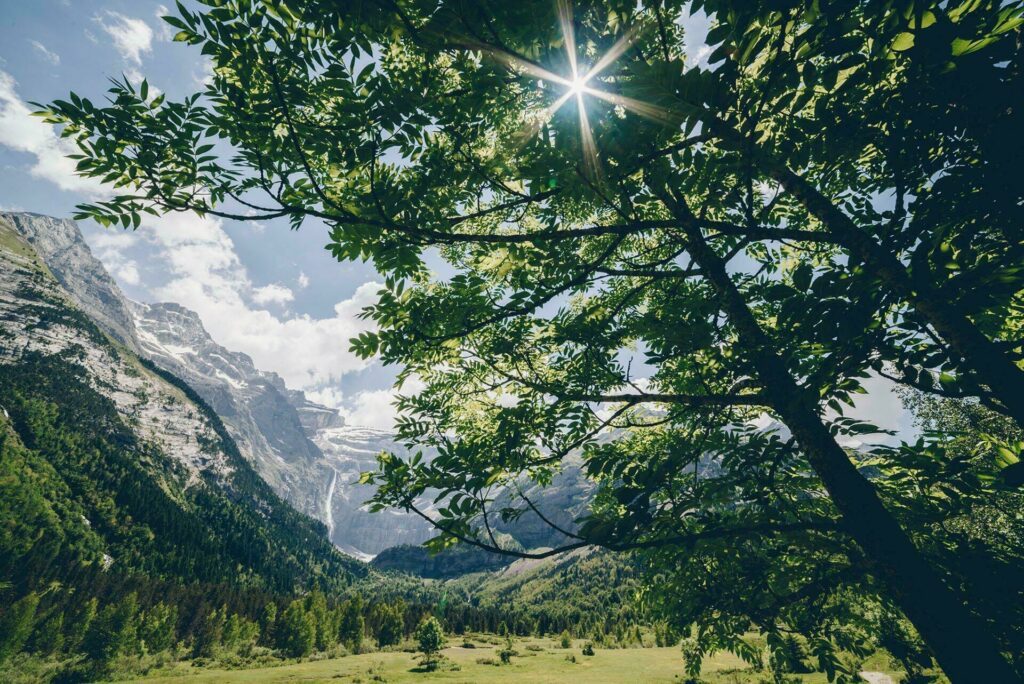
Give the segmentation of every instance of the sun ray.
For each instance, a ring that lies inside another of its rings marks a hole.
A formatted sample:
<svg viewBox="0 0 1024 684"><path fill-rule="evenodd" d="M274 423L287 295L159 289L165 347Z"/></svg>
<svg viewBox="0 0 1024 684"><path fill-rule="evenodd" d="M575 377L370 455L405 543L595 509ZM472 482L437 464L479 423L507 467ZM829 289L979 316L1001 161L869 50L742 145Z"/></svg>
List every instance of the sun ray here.
<svg viewBox="0 0 1024 684"><path fill-rule="evenodd" d="M567 55L571 71L572 81L576 81L580 78L577 62L577 50L575 40L573 20L573 13L571 0L557 0L557 11Z"/></svg>
<svg viewBox="0 0 1024 684"><path fill-rule="evenodd" d="M584 101L581 94L577 94L577 105L579 114L581 147L582 147L584 160L584 166L592 180L600 181L601 176L600 161L598 157L596 144L591 129Z"/></svg>
<svg viewBox="0 0 1024 684"><path fill-rule="evenodd" d="M541 80L552 82L567 87L572 86L572 81L537 64L490 45L475 42L465 41L465 44L479 50L493 59L503 64Z"/></svg>
<svg viewBox="0 0 1024 684"><path fill-rule="evenodd" d="M613 62L619 57L632 45L637 33L635 29L630 28L611 47L587 72L583 78L583 82L587 82L598 75Z"/></svg>
<svg viewBox="0 0 1024 684"><path fill-rule="evenodd" d="M534 116L530 117L516 137L519 145L523 145L537 134L542 126L547 122L571 99L575 99L578 110L580 145L587 176L599 182L601 175L600 160L593 130L590 123L586 99L591 96L645 118L668 125L678 124L680 118L677 112L627 96L605 90L590 84L633 45L639 33L636 28L630 28L591 66L581 73L573 16L572 0L555 0L557 16L563 39L570 74L566 76L557 74L536 63L489 45L479 44L478 49L507 66L545 82L561 86L565 91Z"/></svg>
<svg viewBox="0 0 1024 684"><path fill-rule="evenodd" d="M660 123L671 124L679 123L679 114L669 109L619 94L588 87L584 90L588 94L615 105L621 106L625 109L638 115Z"/></svg>

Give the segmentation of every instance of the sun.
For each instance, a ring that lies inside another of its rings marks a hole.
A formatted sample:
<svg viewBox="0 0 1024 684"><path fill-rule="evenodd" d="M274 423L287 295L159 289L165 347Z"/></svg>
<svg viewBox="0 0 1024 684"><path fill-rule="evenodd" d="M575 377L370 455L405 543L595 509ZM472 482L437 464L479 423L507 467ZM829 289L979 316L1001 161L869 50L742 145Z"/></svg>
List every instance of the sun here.
<svg viewBox="0 0 1024 684"><path fill-rule="evenodd" d="M675 124L675 118L672 113L659 106L643 102L615 91L606 89L599 76L629 49L637 35L633 28L626 30L604 54L591 65L583 65L578 60L571 0L556 0L558 18L561 26L569 74L559 75L533 61L527 60L503 50L490 47L486 51L495 58L543 82L557 84L563 88L561 95L548 104L542 116L536 117L533 121L548 120L572 99L576 101L579 120L579 135L585 164L595 176L600 174L598 152L587 110L587 100L594 98L649 119L666 124ZM526 130L535 132L538 128L530 125Z"/></svg>
<svg viewBox="0 0 1024 684"><path fill-rule="evenodd" d="M569 94L578 98L580 98L588 91L587 83L589 79L584 76L582 77L577 75L568 81L568 86Z"/></svg>

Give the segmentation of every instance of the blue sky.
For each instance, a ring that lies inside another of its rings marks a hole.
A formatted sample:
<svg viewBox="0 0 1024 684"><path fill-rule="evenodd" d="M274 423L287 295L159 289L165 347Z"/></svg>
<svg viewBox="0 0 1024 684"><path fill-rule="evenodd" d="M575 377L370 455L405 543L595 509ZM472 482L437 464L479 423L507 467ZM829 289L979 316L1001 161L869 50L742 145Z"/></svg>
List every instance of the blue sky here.
<svg viewBox="0 0 1024 684"><path fill-rule="evenodd" d="M197 311L215 339L230 349L250 353L259 368L280 373L289 385L343 410L354 423L388 426L392 415L389 405L393 370L355 359L348 351L348 338L367 327L356 315L374 298L376 274L368 264L336 262L324 249L328 235L324 225L310 220L297 232L282 222L246 223L179 215L146 223L135 233L81 223L86 239L128 296L141 301L176 301ZM124 0L0 0L0 208L69 217L78 202L104 196L105 190L95 182L75 177L53 130L28 114L32 103L66 97L70 90L93 99L103 98L110 77L142 78L174 98L200 89L207 67L198 50L169 40L171 34L159 18L174 1Z"/></svg>
<svg viewBox="0 0 1024 684"><path fill-rule="evenodd" d="M394 414L390 406L394 370L354 358L348 351L348 339L367 327L356 315L373 300L378 276L368 264L335 262L325 250L327 228L312 220L295 232L282 222L253 223L177 215L147 222L136 232L102 228L88 221L81 225L87 241L129 297L146 302L176 301L198 312L214 339L230 349L248 353L260 368L280 373L291 388L303 389L313 398L340 408L351 423L389 427ZM66 97L69 89L93 99L102 98L111 77L145 78L173 99L200 89L208 67L197 49L171 42L169 27L159 19L174 0L0 0L0 208L68 217L77 203L105 195L97 183L76 177L52 128L29 115L30 103ZM873 379L857 413L884 427L910 434L910 417L888 385ZM690 58L705 65L708 49L702 42L709 23L702 14L684 18Z"/></svg>

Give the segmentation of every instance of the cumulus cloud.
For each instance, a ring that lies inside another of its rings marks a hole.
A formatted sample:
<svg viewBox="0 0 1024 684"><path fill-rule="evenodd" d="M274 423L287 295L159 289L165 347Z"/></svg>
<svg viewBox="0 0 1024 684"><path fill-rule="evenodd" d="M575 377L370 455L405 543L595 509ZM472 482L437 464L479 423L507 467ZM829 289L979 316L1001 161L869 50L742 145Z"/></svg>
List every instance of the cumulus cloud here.
<svg viewBox="0 0 1024 684"><path fill-rule="evenodd" d="M154 34L153 30L144 20L130 17L108 10L103 15L93 18L99 25L111 38L115 47L125 61L137 67L141 67L143 55L151 53Z"/></svg>
<svg viewBox="0 0 1024 684"><path fill-rule="evenodd" d="M283 304L294 300L294 295L291 289L278 284L271 284L266 286L253 289L252 300L258 304L264 305L273 303L278 304Z"/></svg>
<svg viewBox="0 0 1024 684"><path fill-rule="evenodd" d="M303 314L280 316L250 305L260 291L266 294L267 288L255 288L219 218L173 214L143 221L143 231L162 252L161 257L171 276L169 281L153 290L157 298L177 302L196 311L213 337L229 349L243 351L251 356L258 367L278 372L292 388L315 390L337 382L344 374L366 368L370 362L359 358L349 351L349 338L372 326L358 317L362 309L375 301L380 284L372 282L361 285L350 298L336 303L331 317L316 318Z"/></svg>
<svg viewBox="0 0 1024 684"><path fill-rule="evenodd" d="M695 12L690 12L688 8L676 22L683 28L684 36L684 47L687 62L691 67L708 68L708 58L714 48L706 43L707 36L713 22L713 17L709 16L702 10Z"/></svg>
<svg viewBox="0 0 1024 684"><path fill-rule="evenodd" d="M159 40L168 41L172 40L177 30L165 21L163 17L170 15L170 10L163 4L157 6L155 13L159 35Z"/></svg>
<svg viewBox="0 0 1024 684"><path fill-rule="evenodd" d="M67 154L77 151L72 142L58 138L52 126L31 115L31 109L18 97L16 81L7 72L0 71L0 144L21 152L29 153L35 157L35 163L30 170L30 174L54 183L63 190L77 192L92 198L108 194L99 180L78 176L75 172L75 162L67 158Z"/></svg>
<svg viewBox="0 0 1024 684"><path fill-rule="evenodd" d="M55 66L60 65L60 56L56 53L47 48L44 44L36 40L31 40L30 42L33 47L46 61Z"/></svg>
<svg viewBox="0 0 1024 684"><path fill-rule="evenodd" d="M90 246L95 255L118 281L130 285L139 285L141 281L138 263L127 255L128 250L136 244L138 238L137 234L124 231L106 231L95 235L90 240Z"/></svg>
<svg viewBox="0 0 1024 684"><path fill-rule="evenodd" d="M300 272L297 280L297 284L300 289L304 289L309 286L310 281L309 277L303 272Z"/></svg>
<svg viewBox="0 0 1024 684"><path fill-rule="evenodd" d="M365 391L357 394L350 408L341 407L340 411L348 424L388 430L392 429L397 416L397 412L393 404L396 395L390 390L379 390L375 391Z"/></svg>
<svg viewBox="0 0 1024 684"><path fill-rule="evenodd" d="M339 408L343 406L344 402L344 396L341 390L336 387L327 386L319 389L307 390L304 393L307 399L316 403L333 408Z"/></svg>
<svg viewBox="0 0 1024 684"><path fill-rule="evenodd" d="M344 412L352 423L390 428L395 418L391 390L368 391L344 397L339 389L342 376L368 368L372 362L359 358L349 351L349 339L373 326L358 317L363 308L375 302L380 285L374 282L363 283L350 297L336 303L330 316L318 318L303 314L273 314L257 305L292 301L293 290L279 283L258 287L252 281L220 219L177 213L161 217L146 217L138 232L104 231L91 234L89 240L96 255L122 285L146 285L154 299L177 302L196 311L213 338L228 348L249 354L259 368L279 373L290 387L306 390L312 399L331 406L347 406ZM110 190L94 179L76 176L73 162L64 155L75 151L73 144L58 137L54 128L34 116L19 96L14 79L0 70L0 145L35 156L31 173L64 189L92 199L109 196ZM154 287L149 271L155 268L166 269L167 281ZM309 277L300 272L296 282L300 289L309 285Z"/></svg>

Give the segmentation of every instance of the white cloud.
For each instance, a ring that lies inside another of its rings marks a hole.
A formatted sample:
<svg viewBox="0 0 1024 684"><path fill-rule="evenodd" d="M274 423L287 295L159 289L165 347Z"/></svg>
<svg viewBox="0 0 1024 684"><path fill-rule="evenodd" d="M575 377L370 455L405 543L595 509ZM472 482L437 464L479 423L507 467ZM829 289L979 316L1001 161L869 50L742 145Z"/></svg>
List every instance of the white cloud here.
<svg viewBox="0 0 1024 684"><path fill-rule="evenodd" d="M309 286L310 281L309 277L303 272L300 273L297 279L297 284L300 289L304 289Z"/></svg>
<svg viewBox="0 0 1024 684"><path fill-rule="evenodd" d="M200 67L200 72L197 74L194 70L191 76L196 87L204 88L210 85L213 81L215 74L213 62L208 57L204 57Z"/></svg>
<svg viewBox="0 0 1024 684"><path fill-rule="evenodd" d="M366 368L373 362L358 358L349 351L349 339L373 325L357 317L364 307L374 302L380 285L374 282L364 283L348 299L337 302L332 316L318 319L307 315L275 315L249 304L260 298L282 302L292 291L281 284L255 288L219 218L177 213L158 218L146 217L140 230L135 233L108 231L93 234L89 240L97 256L121 283L132 285L154 282L150 277L142 278L140 271L166 267L170 279L161 286L148 288L157 299L177 302L196 311L213 337L228 348L251 355L258 367L279 373L292 388L323 391L338 383L344 374ZM36 157L31 173L64 189L93 199L110 195L109 190L96 180L75 175L75 163L64 156L77 150L71 142L59 138L54 128L33 115L17 93L15 79L0 70L0 144ZM156 252L145 260L146 269L141 268L141 262L129 256L131 250L146 247ZM369 415L366 400L356 415Z"/></svg>
<svg viewBox="0 0 1024 684"><path fill-rule="evenodd" d="M394 391L389 390L364 391L356 395L351 408L342 408L340 412L344 417L347 424L377 428L385 430L393 429L397 412L393 404L395 397Z"/></svg>
<svg viewBox="0 0 1024 684"><path fill-rule="evenodd" d="M253 289L252 296L253 301L259 304L264 305L272 303L283 304L294 300L294 295L291 289L278 284L271 284L266 286Z"/></svg>
<svg viewBox="0 0 1024 684"><path fill-rule="evenodd" d="M30 42L36 51L40 53L43 58L51 64L55 66L60 65L60 56L56 53L47 48L44 44L36 40L30 40Z"/></svg>
<svg viewBox="0 0 1024 684"><path fill-rule="evenodd" d="M166 22L163 17L170 15L170 10L163 4L157 6L155 13L157 21L159 40L168 41L172 40L176 33L176 29Z"/></svg>
<svg viewBox="0 0 1024 684"><path fill-rule="evenodd" d="M228 348L250 354L258 368L278 372L292 388L316 390L338 382L344 374L366 368L371 362L359 358L349 351L349 338L373 326L358 317L362 309L375 301L380 284L372 282L361 285L350 298L337 302L332 317L314 318L308 315L280 316L249 306L257 291L267 289L254 287L219 219L188 214L171 214L158 219L144 219L142 232L161 250L161 260L170 272L171 280L153 290L156 298L177 302L197 312L214 339Z"/></svg>
<svg viewBox="0 0 1024 684"><path fill-rule="evenodd" d="M97 179L81 177L75 174L75 162L65 156L78 150L70 141L59 138L52 126L31 115L31 111L16 93L16 81L6 72L0 71L0 144L21 152L25 152L35 156L36 160L30 171L32 175L51 181L63 190L77 192L93 198L104 195L108 192Z"/></svg>
<svg viewBox="0 0 1024 684"><path fill-rule="evenodd" d="M94 235L89 239L90 247L96 256L119 282L130 285L138 285L142 282L137 262L126 255L127 250L137 243L139 237L136 233L112 229Z"/></svg>
<svg viewBox="0 0 1024 684"><path fill-rule="evenodd" d="M112 39L115 47L121 55L123 59L136 67L140 67L142 63L142 55L151 53L154 33L150 26L143 20L126 16L122 14L108 10L102 15L93 18Z"/></svg>
<svg viewBox="0 0 1024 684"><path fill-rule="evenodd" d="M714 48L706 43L708 33L713 23L713 16L708 16L703 10L693 13L688 6L676 22L683 28L684 36L684 48L688 65L692 67L708 68L708 58Z"/></svg>
<svg viewBox="0 0 1024 684"><path fill-rule="evenodd" d="M307 390L304 392L307 399L316 403L336 409L342 407L344 402L344 396L341 390L336 387L327 386L319 389L311 390Z"/></svg>

